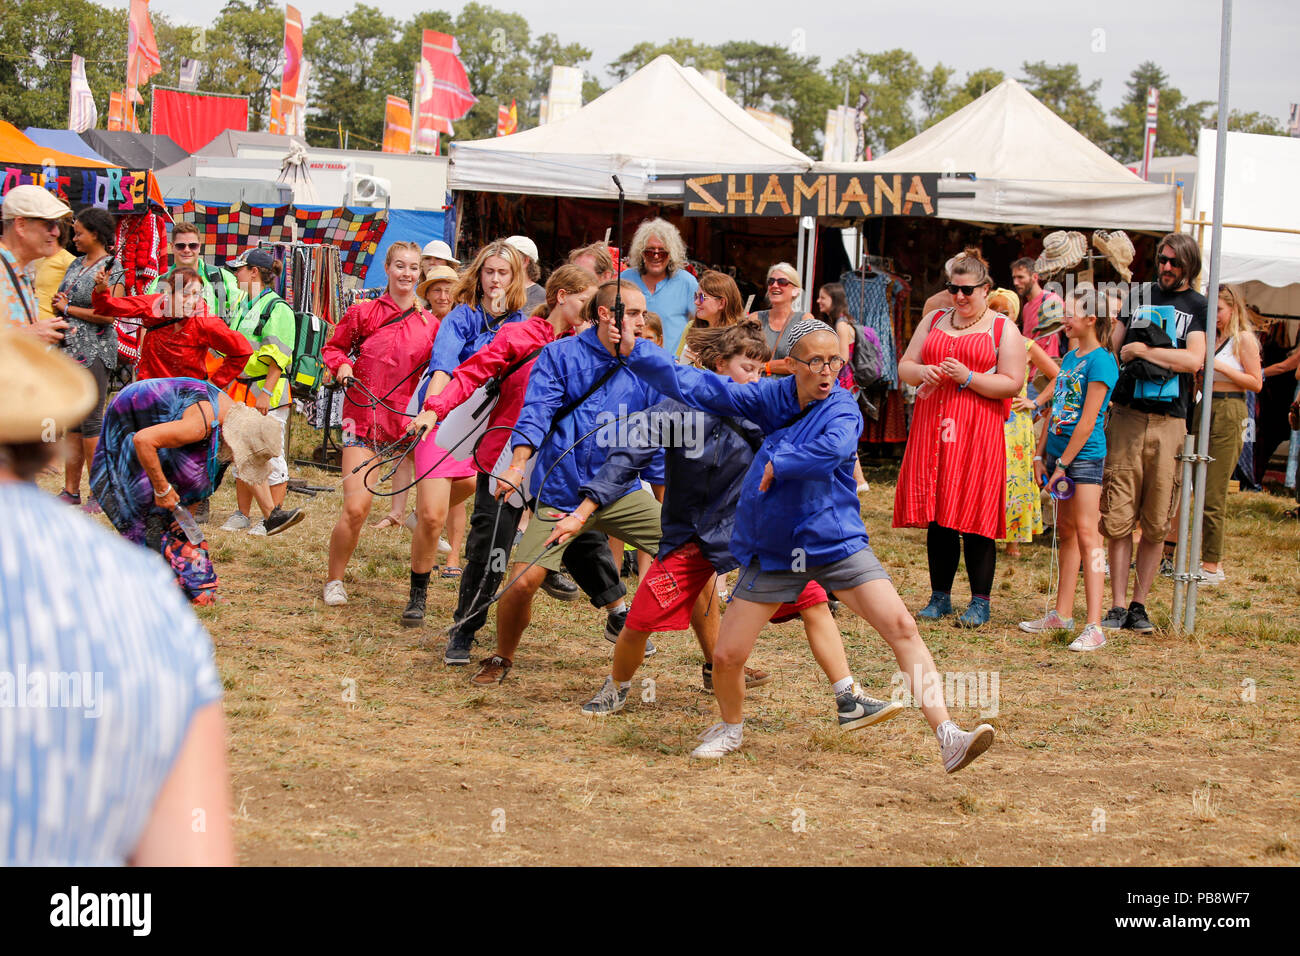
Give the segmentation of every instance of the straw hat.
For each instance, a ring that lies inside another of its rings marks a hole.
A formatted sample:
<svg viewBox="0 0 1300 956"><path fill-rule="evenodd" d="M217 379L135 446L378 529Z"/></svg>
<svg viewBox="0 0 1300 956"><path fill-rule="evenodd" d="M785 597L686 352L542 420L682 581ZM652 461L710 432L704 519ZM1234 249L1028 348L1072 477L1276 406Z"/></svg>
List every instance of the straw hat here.
<svg viewBox="0 0 1300 956"><path fill-rule="evenodd" d="M429 298L428 293L431 287L438 282L456 282L459 278L458 274L451 268L447 266L437 266L430 271L425 279L419 285L417 289L417 295L427 302Z"/></svg>
<svg viewBox="0 0 1300 956"><path fill-rule="evenodd" d="M93 408L99 397L93 376L84 368L58 351L52 350L30 333L15 329L0 329L0 442L12 444L52 440L69 427L81 423Z"/></svg>
<svg viewBox="0 0 1300 956"><path fill-rule="evenodd" d="M221 433L223 440L230 446L239 478L250 484L259 484L269 477L271 470L271 459L283 454L283 439L281 425L275 418L262 414L248 405L232 404L226 414Z"/></svg>
<svg viewBox="0 0 1300 956"><path fill-rule="evenodd" d="M1007 308L1001 310L1013 323L1017 321L1021 310L1019 296L1012 290L1001 288L997 288L988 293L987 299L991 303L996 298L1001 302L1006 302Z"/></svg>
<svg viewBox="0 0 1300 956"><path fill-rule="evenodd" d="M1092 245L1102 253L1126 282L1130 282L1132 278L1130 266L1135 257L1135 249L1130 239L1123 230L1112 231L1096 230L1092 236Z"/></svg>
<svg viewBox="0 0 1300 956"><path fill-rule="evenodd" d="M1055 231L1045 236L1043 253L1035 263L1035 271L1040 277L1067 270L1077 266L1083 259L1087 250L1086 240L1082 233L1076 232Z"/></svg>

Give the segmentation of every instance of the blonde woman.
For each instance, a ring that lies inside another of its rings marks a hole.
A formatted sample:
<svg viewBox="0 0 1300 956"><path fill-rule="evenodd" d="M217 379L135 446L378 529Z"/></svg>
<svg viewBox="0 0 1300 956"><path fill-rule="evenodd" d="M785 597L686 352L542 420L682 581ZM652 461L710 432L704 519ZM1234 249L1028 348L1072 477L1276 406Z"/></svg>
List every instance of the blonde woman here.
<svg viewBox="0 0 1300 956"><path fill-rule="evenodd" d="M814 316L805 311L796 317L795 304L802 290L801 281L796 269L789 262L778 262L769 268L766 281L767 297L771 308L751 314L762 326L773 357L764 367L764 374L794 374L794 363L788 359L790 348L790 332L797 319L814 320Z"/></svg>
<svg viewBox="0 0 1300 956"><path fill-rule="evenodd" d="M1006 543L1007 557L1020 558L1020 543L1032 542L1033 536L1044 530L1040 488L1034 482L1032 459L1037 442L1032 421L1040 406L1027 397L1027 383L1012 401L1012 413L1004 424L1007 464L1006 535L998 540ZM989 308L1005 315L1017 324L1021 311L1019 297L1011 290L998 288L988 295ZM1058 372L1058 366L1035 341L1025 338L1028 360L1053 382Z"/></svg>
<svg viewBox="0 0 1300 956"><path fill-rule="evenodd" d="M695 297L699 285L696 279L686 268L686 249L680 233L673 225L660 218L643 221L634 234L628 255L629 266L620 277L635 284L646 296L646 309L660 315L664 330L664 349L676 355L688 324L694 313Z"/></svg>
<svg viewBox="0 0 1300 956"><path fill-rule="evenodd" d="M1213 359L1214 376L1210 431L1210 453L1212 460L1207 466L1202 557L1202 585L1221 584L1226 580L1221 564L1225 534L1225 520L1229 478L1240 456L1244 439L1243 424L1248 418L1245 400L1246 391L1259 393L1263 385L1260 343L1246 315L1243 297L1229 286L1222 286L1219 292L1216 317L1218 347ZM1193 433L1199 433L1203 405L1198 405L1194 414Z"/></svg>

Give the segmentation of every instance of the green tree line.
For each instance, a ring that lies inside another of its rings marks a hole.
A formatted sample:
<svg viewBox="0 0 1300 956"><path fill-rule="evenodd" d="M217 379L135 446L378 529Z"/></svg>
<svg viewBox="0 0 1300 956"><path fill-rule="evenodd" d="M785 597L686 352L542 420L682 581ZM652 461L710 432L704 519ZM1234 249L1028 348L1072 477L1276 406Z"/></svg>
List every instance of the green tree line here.
<svg viewBox="0 0 1300 956"><path fill-rule="evenodd" d="M498 103L518 102L521 129L536 125L553 64L584 69L584 102L603 92L591 65L591 50L550 33L535 34L525 17L471 1L457 14L430 10L402 20L364 3L340 17L317 15L305 26L304 53L311 66L308 102L309 143L337 147L342 129L353 146L379 148L387 94L410 99L423 29L433 29L456 36L478 105L456 127L459 140L494 136ZM941 62L927 68L907 50L859 51L824 66L819 58L779 45L736 40L710 45L684 38L640 42L606 66L619 81L665 52L686 65L723 72L728 94L741 105L771 111L792 121L795 147L819 158L826 111L843 102L865 102L864 142L877 154L891 149L976 99L1005 78L1003 71L985 67L962 76ZM86 58L88 79L104 124L109 92L122 87L125 73L126 11L104 7L88 0L5 0L0 6L0 117L19 126L65 127L72 52ZM1160 89L1157 155L1194 153L1199 129L1216 127L1216 104L1188 99L1159 65L1148 60L1133 69L1121 104L1107 113L1098 101L1102 81L1086 82L1077 65L1025 61L1014 75L1040 100L1097 145L1125 163L1141 157L1147 87ZM269 0L228 0L206 28L177 24L157 12L152 13L163 69L151 82L175 87L183 57L203 63L200 90L249 96L251 129L266 129L271 91L279 87L284 7ZM1229 129L1280 135L1278 119L1262 113L1233 111ZM137 109L141 127L148 130L148 87L145 107Z"/></svg>

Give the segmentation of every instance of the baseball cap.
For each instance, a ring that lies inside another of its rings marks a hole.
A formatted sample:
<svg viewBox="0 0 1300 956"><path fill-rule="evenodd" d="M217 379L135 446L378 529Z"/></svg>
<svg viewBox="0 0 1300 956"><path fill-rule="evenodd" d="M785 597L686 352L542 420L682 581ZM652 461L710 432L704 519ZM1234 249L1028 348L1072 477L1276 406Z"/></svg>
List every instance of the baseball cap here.
<svg viewBox="0 0 1300 956"><path fill-rule="evenodd" d="M433 257L449 261L459 266L460 261L454 257L448 244L442 240L432 240L423 247L422 256L429 257Z"/></svg>
<svg viewBox="0 0 1300 956"><path fill-rule="evenodd" d="M57 198L48 190L31 184L13 187L4 197L2 214L4 221L19 218L50 220L57 220L72 215L72 210Z"/></svg>
<svg viewBox="0 0 1300 956"><path fill-rule="evenodd" d="M535 262L539 262L539 253L536 245L530 238L520 235L514 235L505 239L504 242L512 247Z"/></svg>
<svg viewBox="0 0 1300 956"><path fill-rule="evenodd" d="M252 247L233 259L227 260L227 266L232 269L247 266L252 266L257 268L272 269L275 263L275 258L271 253L258 247Z"/></svg>

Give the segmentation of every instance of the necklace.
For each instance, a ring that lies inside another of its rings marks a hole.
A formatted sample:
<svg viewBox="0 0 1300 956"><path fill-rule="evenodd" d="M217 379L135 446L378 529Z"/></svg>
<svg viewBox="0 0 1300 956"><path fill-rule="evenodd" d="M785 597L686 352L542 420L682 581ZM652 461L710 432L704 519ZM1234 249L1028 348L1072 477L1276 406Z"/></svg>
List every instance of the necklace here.
<svg viewBox="0 0 1300 956"><path fill-rule="evenodd" d="M982 321L988 310L987 305L983 312L973 321L960 326L958 326L950 320L950 323L954 331L962 331L972 327Z"/></svg>

